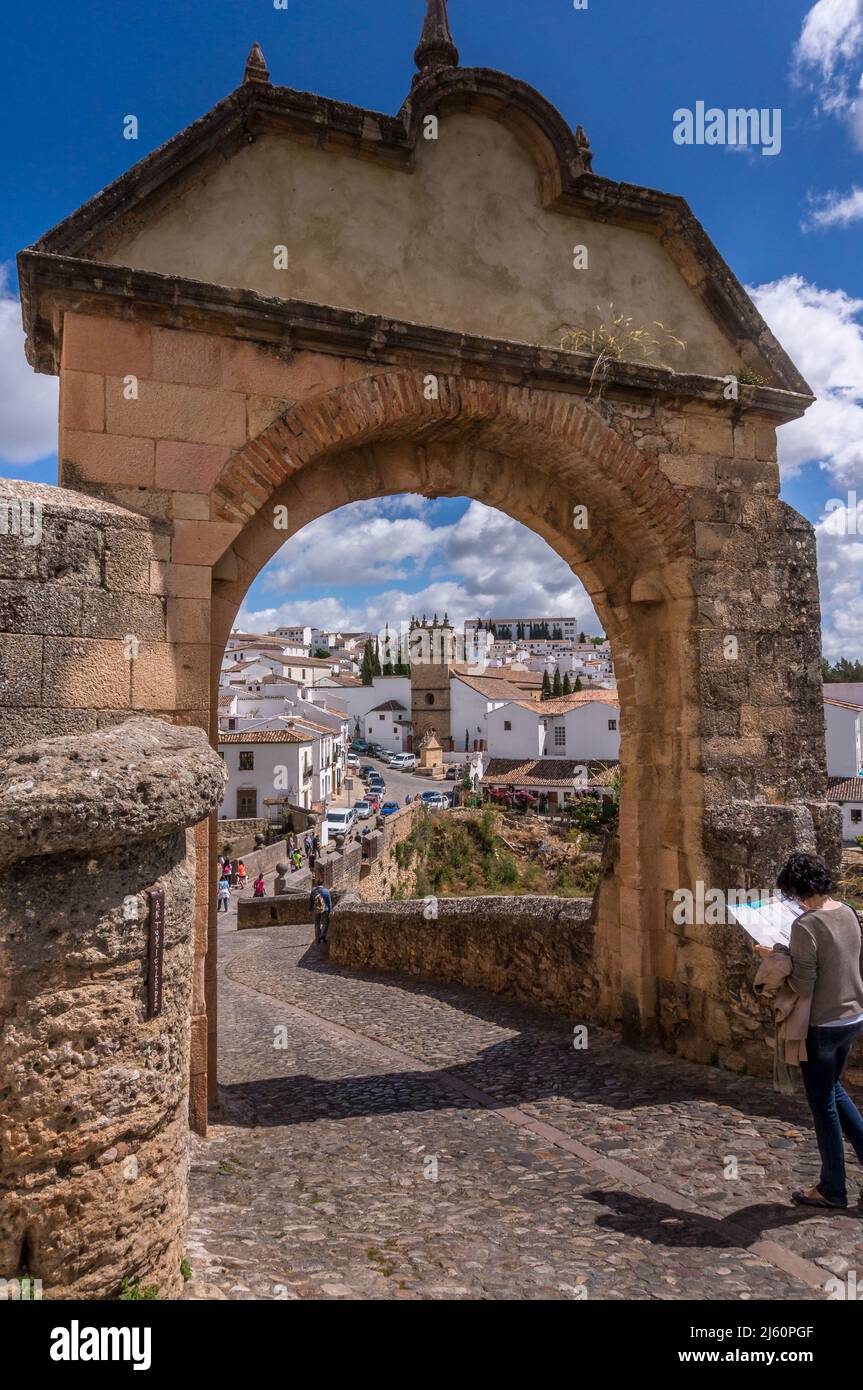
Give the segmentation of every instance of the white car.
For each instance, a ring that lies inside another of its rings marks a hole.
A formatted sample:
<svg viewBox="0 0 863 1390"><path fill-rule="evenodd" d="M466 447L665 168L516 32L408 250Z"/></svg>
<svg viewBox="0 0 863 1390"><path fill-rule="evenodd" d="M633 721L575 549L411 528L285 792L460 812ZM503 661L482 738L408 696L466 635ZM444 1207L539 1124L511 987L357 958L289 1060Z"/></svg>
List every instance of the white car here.
<svg viewBox="0 0 863 1390"><path fill-rule="evenodd" d="M390 764L394 769L402 771L411 771L417 767L418 761L415 755L407 753L399 753L393 757Z"/></svg>
<svg viewBox="0 0 863 1390"><path fill-rule="evenodd" d="M437 795L425 796L421 799L429 810L446 810L451 808L451 803L449 797L443 794L435 794Z"/></svg>
<svg viewBox="0 0 863 1390"><path fill-rule="evenodd" d="M357 823L357 813L355 809L334 808L327 812L326 821L329 837L341 834L348 835L355 827Z"/></svg>
<svg viewBox="0 0 863 1390"><path fill-rule="evenodd" d="M359 800L354 803L354 809L359 819L364 820L369 819L374 813L371 803L365 800Z"/></svg>

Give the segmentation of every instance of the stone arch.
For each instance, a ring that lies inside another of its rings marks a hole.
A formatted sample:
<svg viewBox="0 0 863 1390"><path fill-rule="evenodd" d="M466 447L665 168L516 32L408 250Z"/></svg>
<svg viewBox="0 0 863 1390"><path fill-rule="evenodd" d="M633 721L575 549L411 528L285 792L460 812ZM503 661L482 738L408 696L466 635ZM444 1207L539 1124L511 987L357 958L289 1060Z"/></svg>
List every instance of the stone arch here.
<svg viewBox="0 0 863 1390"><path fill-rule="evenodd" d="M669 481L653 456L634 447L587 403L573 396L450 374L435 375L438 396L428 400L428 373L400 370L366 375L291 407L233 456L213 486L213 512L223 526L236 528L234 539L214 567L212 648L214 689L224 646L249 585L286 540L313 520L350 502L412 491L431 497L464 495L498 508L541 535L583 581L613 643L623 717L621 854L603 884L595 910L597 961L604 988L597 1009L609 1020L625 1015L632 1038L654 1034L656 957L666 895L678 877L645 879L641 866L666 862L669 873L697 876L702 805L698 778L688 768L689 738L698 725L695 600L689 574L694 532L684 493ZM586 504L591 522L584 532L573 527L573 507ZM288 530L273 528L273 509L287 507ZM215 1010L215 980L211 970L210 1007Z"/></svg>

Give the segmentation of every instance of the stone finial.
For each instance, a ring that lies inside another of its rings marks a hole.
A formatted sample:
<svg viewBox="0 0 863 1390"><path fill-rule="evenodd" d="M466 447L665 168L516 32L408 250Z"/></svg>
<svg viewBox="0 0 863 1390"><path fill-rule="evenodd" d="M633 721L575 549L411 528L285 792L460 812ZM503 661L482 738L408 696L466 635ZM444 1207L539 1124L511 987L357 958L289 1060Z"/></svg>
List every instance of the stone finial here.
<svg viewBox="0 0 863 1390"><path fill-rule="evenodd" d="M420 74L424 75L441 68L459 66L459 52L453 40L450 28L447 7L447 0L427 0L427 11L420 42L414 55L417 68Z"/></svg>
<svg viewBox="0 0 863 1390"><path fill-rule="evenodd" d="M259 83L268 84L270 75L260 44L256 42L252 46L247 59L243 79L243 83Z"/></svg>
<svg viewBox="0 0 863 1390"><path fill-rule="evenodd" d="M575 141L585 168L588 172L592 170L593 153L588 137L582 125L578 125L575 132Z"/></svg>

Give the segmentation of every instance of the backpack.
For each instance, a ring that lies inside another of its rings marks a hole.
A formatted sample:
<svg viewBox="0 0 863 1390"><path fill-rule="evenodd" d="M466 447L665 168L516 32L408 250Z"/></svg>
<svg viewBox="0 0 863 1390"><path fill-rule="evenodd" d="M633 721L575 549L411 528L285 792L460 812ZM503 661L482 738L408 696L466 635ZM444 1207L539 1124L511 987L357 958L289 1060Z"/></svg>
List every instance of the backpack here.
<svg viewBox="0 0 863 1390"><path fill-rule="evenodd" d="M327 911L326 902L321 892L319 891L314 894L313 901L313 908L316 913L320 914Z"/></svg>

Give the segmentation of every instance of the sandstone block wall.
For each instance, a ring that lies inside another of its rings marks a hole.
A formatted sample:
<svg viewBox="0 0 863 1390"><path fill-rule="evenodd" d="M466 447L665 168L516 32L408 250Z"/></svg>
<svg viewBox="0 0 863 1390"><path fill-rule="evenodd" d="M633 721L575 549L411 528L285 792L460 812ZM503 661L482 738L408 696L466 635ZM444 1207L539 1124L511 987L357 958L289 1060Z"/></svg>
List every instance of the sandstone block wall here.
<svg viewBox="0 0 863 1390"><path fill-rule="evenodd" d="M437 900L434 905L421 900L372 904L346 895L332 917L330 960L335 964L376 971L404 973L509 995L523 1002L563 1014L574 1023L601 1019L593 965L594 936L590 900L523 897L491 897Z"/></svg>

